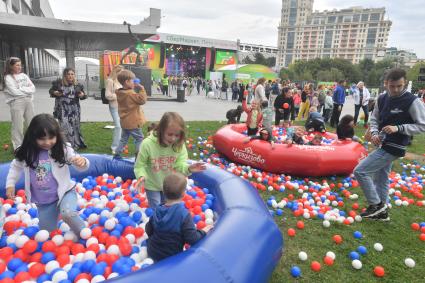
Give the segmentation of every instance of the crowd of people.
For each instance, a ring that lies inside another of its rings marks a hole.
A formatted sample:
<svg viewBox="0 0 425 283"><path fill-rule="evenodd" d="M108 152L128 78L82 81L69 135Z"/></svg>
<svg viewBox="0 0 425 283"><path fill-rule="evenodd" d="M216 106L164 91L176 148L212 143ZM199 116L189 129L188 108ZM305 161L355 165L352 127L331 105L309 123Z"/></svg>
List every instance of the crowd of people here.
<svg viewBox="0 0 425 283"><path fill-rule="evenodd" d="M70 165L79 170L86 170L90 165L88 159L77 154L74 150L86 147L80 128L80 101L86 98L83 86L76 81L74 69L68 68L64 70L62 78L54 81L49 93L55 100L53 114L40 114L35 116L32 101L35 88L30 79L22 72L20 58L10 58L7 63L4 85L6 96L12 115L12 141L16 153L6 180L7 197L14 198L15 186L22 171L25 176L25 192L28 199L39 207L39 229L54 230L57 225L57 218L59 214L77 236L85 225L78 215L75 182L70 179ZM136 79L134 73L117 65L112 71L106 83L106 97L109 101L109 109L115 125L111 147L115 159L120 159L123 149L132 135L136 146L134 170L137 181L133 187L139 191L145 190L149 206L155 211L146 226L146 231L149 235L148 254L157 261L182 251L184 243L193 244L204 236L212 227L207 225L202 231L196 230L191 216L181 204L186 187L186 175L207 169L202 162L187 163L185 122L177 112L165 112L157 125L153 125L147 137L143 136L142 127L146 122L141 106L148 102L145 88ZM319 85L315 88L311 83L303 86L288 82L258 80L256 84L235 81L229 86L226 80L218 81L164 77L162 88L187 88L189 96L194 88L199 93L203 88L208 94L214 86L222 91L232 90L232 99L242 102L242 106L229 113L229 123L239 122L242 111L246 112L247 142L253 139L267 140L274 149L274 139L271 132L273 122L278 127L283 120L283 126L287 131L286 144L297 144L320 145L329 119L331 127L337 127L338 138L354 138L354 129L360 109L364 111L366 123L369 116L368 104L370 95L363 82L359 82L354 93L355 113L340 118L346 95L346 81L339 81L334 89ZM388 221L387 201L388 197L388 176L392 161L404 155L410 136L425 131L425 106L417 97L406 91L406 73L398 68L388 72L385 82L386 92L379 96L369 122L369 140L379 147L374 151L355 168L354 173L363 190L369 205L362 217ZM305 120L305 127L289 127L295 119ZM308 143L302 136L307 132L318 132ZM24 123L28 127L24 135ZM163 89L165 96L170 94Z"/></svg>

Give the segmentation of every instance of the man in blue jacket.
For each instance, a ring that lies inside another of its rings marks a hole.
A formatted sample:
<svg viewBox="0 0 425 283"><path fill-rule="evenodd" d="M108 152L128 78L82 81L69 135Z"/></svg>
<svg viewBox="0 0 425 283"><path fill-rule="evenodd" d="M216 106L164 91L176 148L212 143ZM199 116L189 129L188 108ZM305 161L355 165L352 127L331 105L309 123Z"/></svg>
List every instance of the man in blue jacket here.
<svg viewBox="0 0 425 283"><path fill-rule="evenodd" d="M346 81L344 80L340 80L337 85L337 86L334 91L333 96L333 107L332 114L330 122L331 127L337 127L339 122L339 118L342 111L342 108L345 102L345 89Z"/></svg>
<svg viewBox="0 0 425 283"><path fill-rule="evenodd" d="M412 135L425 132L425 107L423 102L415 96L406 90L406 72L401 69L393 69L388 72L385 81L386 91L379 96L370 120L370 140L378 148L374 151L366 158L360 162L354 170L354 174L358 181L363 191L369 205L365 211L361 213L361 217L383 221L389 221L387 206L389 194L389 181L388 176L390 172L393 161L405 155L406 149Z"/></svg>

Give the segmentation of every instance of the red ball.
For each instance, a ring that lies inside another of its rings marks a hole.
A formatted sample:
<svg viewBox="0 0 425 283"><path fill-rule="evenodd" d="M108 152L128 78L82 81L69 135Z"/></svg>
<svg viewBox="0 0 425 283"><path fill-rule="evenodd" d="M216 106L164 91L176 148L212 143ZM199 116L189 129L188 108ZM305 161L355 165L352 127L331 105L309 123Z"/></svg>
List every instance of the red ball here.
<svg viewBox="0 0 425 283"><path fill-rule="evenodd" d="M288 109L289 108L289 104L288 103L284 103L283 106L284 109Z"/></svg>
<svg viewBox="0 0 425 283"><path fill-rule="evenodd" d="M92 276L90 274L86 273L80 273L74 280L74 282L77 282L82 279L86 279L90 282L92 278Z"/></svg>
<svg viewBox="0 0 425 283"><path fill-rule="evenodd" d="M29 273L33 278L37 278L44 273L45 269L45 266L41 263L37 262L36 263L32 265L29 269Z"/></svg>
<svg viewBox="0 0 425 283"><path fill-rule="evenodd" d="M316 272L319 272L321 270L321 266L319 262L315 261L314 260L311 264L311 269Z"/></svg>
<svg viewBox="0 0 425 283"><path fill-rule="evenodd" d="M411 226L412 229L417 231L420 230L420 225L417 223L412 223Z"/></svg>
<svg viewBox="0 0 425 283"><path fill-rule="evenodd" d="M375 276L379 277L383 277L385 274L385 272L384 268L380 266L376 266L374 269L374 272Z"/></svg>
<svg viewBox="0 0 425 283"><path fill-rule="evenodd" d="M68 254L63 254L59 255L56 259L56 260L59 264L62 268L63 267L67 264L70 263L70 258Z"/></svg>
<svg viewBox="0 0 425 283"><path fill-rule="evenodd" d="M334 235L332 239L333 239L333 241L337 244L341 244L343 240L343 238L339 235Z"/></svg>
<svg viewBox="0 0 425 283"><path fill-rule="evenodd" d="M2 274L6 269L6 264L0 261L0 274Z"/></svg>
<svg viewBox="0 0 425 283"><path fill-rule="evenodd" d="M71 253L74 255L78 255L76 254L81 253L85 252L85 249L83 245L78 243L75 243L71 248Z"/></svg>
<svg viewBox="0 0 425 283"><path fill-rule="evenodd" d="M202 228L206 227L206 223L204 221L199 221L196 225L198 230L199 229L204 229Z"/></svg>
<svg viewBox="0 0 425 283"><path fill-rule="evenodd" d="M49 240L45 242L44 242L42 246L42 251L45 253L49 252L53 252L54 253L57 247L56 245L53 241Z"/></svg>
<svg viewBox="0 0 425 283"><path fill-rule="evenodd" d="M125 243L121 244L120 242L119 247L119 249L122 255L124 256L128 256L130 255L132 250L132 246L129 244Z"/></svg>
<svg viewBox="0 0 425 283"><path fill-rule="evenodd" d="M38 246L37 242L34 240L28 240L24 245L22 248L24 252L28 253L29 254L33 253L34 252L35 252Z"/></svg>
<svg viewBox="0 0 425 283"><path fill-rule="evenodd" d="M296 225L298 229L304 229L304 225L305 226L303 221L298 221Z"/></svg>
<svg viewBox="0 0 425 283"><path fill-rule="evenodd" d="M330 266L334 264L334 260L330 257L329 256L325 256L323 260L326 265Z"/></svg>
<svg viewBox="0 0 425 283"><path fill-rule="evenodd" d="M421 241L425 241L425 233L421 233L419 236L419 238Z"/></svg>
<svg viewBox="0 0 425 283"><path fill-rule="evenodd" d="M12 248L10 247L5 247L0 249L0 259L4 259L3 260L7 258L13 254L14 252Z"/></svg>
<svg viewBox="0 0 425 283"><path fill-rule="evenodd" d="M291 228L289 228L287 232L288 236L293 237L297 234L296 233L295 229Z"/></svg>
<svg viewBox="0 0 425 283"><path fill-rule="evenodd" d="M17 283L18 283L31 280L31 275L27 272L20 272L15 276L14 281Z"/></svg>

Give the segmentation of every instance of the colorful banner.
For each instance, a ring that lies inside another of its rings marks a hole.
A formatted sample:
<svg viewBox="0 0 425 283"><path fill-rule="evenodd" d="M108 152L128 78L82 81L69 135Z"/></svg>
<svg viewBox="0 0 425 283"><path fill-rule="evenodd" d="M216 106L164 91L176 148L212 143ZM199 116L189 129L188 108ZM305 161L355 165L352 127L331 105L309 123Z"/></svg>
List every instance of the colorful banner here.
<svg viewBox="0 0 425 283"><path fill-rule="evenodd" d="M215 64L220 65L232 65L236 63L236 53L231 51L217 51L216 53L216 57Z"/></svg>

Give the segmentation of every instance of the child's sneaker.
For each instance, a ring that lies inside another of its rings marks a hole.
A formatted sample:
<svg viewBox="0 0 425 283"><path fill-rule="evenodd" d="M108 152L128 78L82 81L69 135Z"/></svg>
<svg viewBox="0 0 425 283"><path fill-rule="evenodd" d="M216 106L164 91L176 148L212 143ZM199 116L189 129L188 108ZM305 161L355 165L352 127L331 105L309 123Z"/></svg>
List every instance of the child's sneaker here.
<svg viewBox="0 0 425 283"><path fill-rule="evenodd" d="M382 212L386 211L386 206L382 201L381 203L374 205L369 205L365 212L363 212L359 215L363 218L371 218L381 213Z"/></svg>
<svg viewBox="0 0 425 283"><path fill-rule="evenodd" d="M387 210L384 210L384 211L372 217L369 218L375 220L379 221L383 221L385 222L390 221L390 218Z"/></svg>

